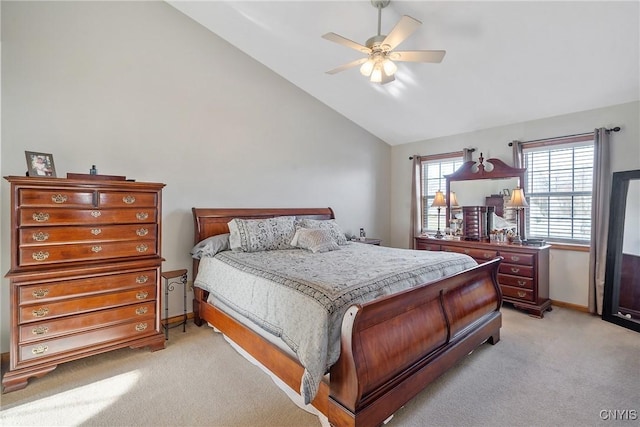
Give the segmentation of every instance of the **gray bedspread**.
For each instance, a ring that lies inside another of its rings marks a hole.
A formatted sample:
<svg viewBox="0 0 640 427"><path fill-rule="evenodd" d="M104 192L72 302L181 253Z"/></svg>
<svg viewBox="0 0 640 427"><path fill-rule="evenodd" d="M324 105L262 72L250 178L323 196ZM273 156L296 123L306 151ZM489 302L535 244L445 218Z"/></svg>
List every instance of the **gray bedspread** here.
<svg viewBox="0 0 640 427"><path fill-rule="evenodd" d="M269 251L250 253L231 251L224 251L211 258L201 258L195 285L210 292L213 301L218 300L245 316L267 331L279 337L294 351L305 370L300 391L307 404L313 400L322 377L337 360L340 352L340 334L342 318L348 307L445 277L476 265L475 261L466 255L444 252L418 251L381 247L351 242L339 250L323 253L313 253L300 249Z"/></svg>

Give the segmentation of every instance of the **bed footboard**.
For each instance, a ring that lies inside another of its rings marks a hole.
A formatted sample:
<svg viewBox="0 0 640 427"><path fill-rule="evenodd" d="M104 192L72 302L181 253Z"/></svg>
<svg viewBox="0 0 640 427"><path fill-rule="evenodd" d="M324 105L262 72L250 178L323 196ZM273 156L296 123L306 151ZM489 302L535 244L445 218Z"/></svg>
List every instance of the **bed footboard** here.
<svg viewBox="0 0 640 427"><path fill-rule="evenodd" d="M496 280L500 258L432 284L416 288L367 303L350 307L343 320L341 338L341 356L331 369L329 420L334 426L378 426L430 383L487 339L493 344L498 343L501 324L501 293Z"/></svg>

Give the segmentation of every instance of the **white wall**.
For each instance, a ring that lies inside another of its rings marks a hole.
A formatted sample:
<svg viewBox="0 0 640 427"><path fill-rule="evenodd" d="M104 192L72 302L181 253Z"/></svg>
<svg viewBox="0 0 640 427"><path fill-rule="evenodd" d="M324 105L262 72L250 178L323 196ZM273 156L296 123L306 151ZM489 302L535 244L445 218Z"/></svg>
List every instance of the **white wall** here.
<svg viewBox="0 0 640 427"><path fill-rule="evenodd" d="M124 175L132 179L167 183L163 196L163 241L164 269L191 268L189 253L193 237L191 207L332 207L345 231L355 232L365 226L368 235L389 242L390 147L302 91L163 2L1 2L2 11L2 175L25 175L25 150L53 153L58 176L65 177L67 172L87 173L93 163L101 174ZM2 275L10 267L9 185L2 179ZM8 307L8 281L3 278L0 296L1 352L8 351L9 318ZM170 298L170 315L182 314L182 299L180 290Z"/></svg>
<svg viewBox="0 0 640 427"><path fill-rule="evenodd" d="M617 133L611 133L611 164L613 172L640 168L640 102L634 102L615 106L494 128L473 132L428 140L392 147L391 204L391 245L401 247L410 247L410 197L411 163L407 158L414 154L424 155L456 151L466 147L473 147L477 149L473 156L475 161L482 151L485 159L496 157L504 161L508 164L512 164L511 148L507 144L513 140L525 141L588 132L599 127L608 127L619 126L623 129ZM588 282L587 269L589 254L585 252L576 252L561 250L551 250L550 258L550 299L586 307L588 303Z"/></svg>

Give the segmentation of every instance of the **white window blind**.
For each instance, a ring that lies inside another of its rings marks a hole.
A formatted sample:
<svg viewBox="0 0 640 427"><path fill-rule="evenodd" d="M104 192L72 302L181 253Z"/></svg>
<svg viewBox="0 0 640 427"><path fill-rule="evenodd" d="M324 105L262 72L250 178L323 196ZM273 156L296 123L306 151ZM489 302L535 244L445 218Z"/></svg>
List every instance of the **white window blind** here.
<svg viewBox="0 0 640 427"><path fill-rule="evenodd" d="M444 176L455 172L463 163L462 153L451 153L448 155L442 155L424 158L421 162L421 200L422 228L424 232L435 232L438 228L438 213L437 208L431 208L436 191L439 190L446 194L446 181ZM449 225L446 224L447 212L447 208L441 208L440 217L440 229L443 230Z"/></svg>
<svg viewBox="0 0 640 427"><path fill-rule="evenodd" d="M540 142L523 146L524 159L527 170L525 178L525 192L530 207L526 210L527 226L526 236L532 238L543 238L550 241L576 243L586 243L590 240L591 228L591 209L594 151L592 135L579 138L572 138L570 142Z"/></svg>

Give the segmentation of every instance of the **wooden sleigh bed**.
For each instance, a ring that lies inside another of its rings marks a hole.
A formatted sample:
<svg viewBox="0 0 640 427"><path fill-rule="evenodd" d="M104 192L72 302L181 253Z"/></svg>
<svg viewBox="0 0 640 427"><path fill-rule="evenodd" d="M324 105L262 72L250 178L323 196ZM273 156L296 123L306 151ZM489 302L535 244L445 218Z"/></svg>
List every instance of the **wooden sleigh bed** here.
<svg viewBox="0 0 640 427"><path fill-rule="evenodd" d="M336 426L378 426L429 384L473 350L486 341L496 345L500 338L502 296L496 278L500 258L446 278L349 308L343 318L339 359L330 369L329 381L322 382L312 405L328 417L330 424ZM199 326L207 321L236 343L294 390L299 390L302 374L304 369L296 359L231 317L207 302L208 292L196 286L193 305L195 323ZM257 219L291 215L301 218L320 219L334 219L334 212L329 208L257 209L224 209L192 208L195 228L194 245L208 237L229 232L227 223L234 218ZM196 278L199 261L194 259L193 273Z"/></svg>

